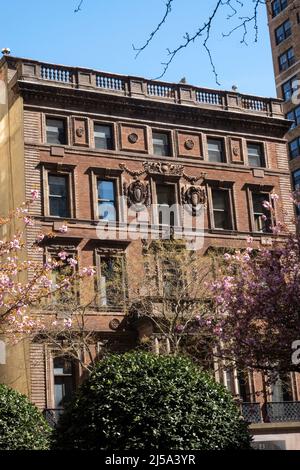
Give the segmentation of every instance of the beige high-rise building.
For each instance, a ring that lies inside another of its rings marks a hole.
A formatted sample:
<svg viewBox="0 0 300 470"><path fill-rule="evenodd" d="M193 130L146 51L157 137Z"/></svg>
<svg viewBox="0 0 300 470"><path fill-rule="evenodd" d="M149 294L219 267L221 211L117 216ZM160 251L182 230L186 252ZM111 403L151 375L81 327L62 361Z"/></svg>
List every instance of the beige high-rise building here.
<svg viewBox="0 0 300 470"><path fill-rule="evenodd" d="M269 27L273 59L274 71L276 84L277 96L284 99L283 110L288 120L294 121L286 136L288 141L291 174L294 188L300 187L300 94L296 92L299 87L300 73L300 0L277 0L271 1L267 0L267 6Z"/></svg>

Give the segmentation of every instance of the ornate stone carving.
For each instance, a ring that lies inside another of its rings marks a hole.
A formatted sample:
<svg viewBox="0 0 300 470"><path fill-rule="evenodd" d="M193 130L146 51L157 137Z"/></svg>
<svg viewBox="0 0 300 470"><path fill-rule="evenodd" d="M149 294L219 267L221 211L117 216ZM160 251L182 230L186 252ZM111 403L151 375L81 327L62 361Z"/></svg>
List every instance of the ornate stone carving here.
<svg viewBox="0 0 300 470"><path fill-rule="evenodd" d="M143 165L146 173L149 174L161 174L166 175L181 176L183 175L184 167L183 165L175 165L168 162L144 162Z"/></svg>
<svg viewBox="0 0 300 470"><path fill-rule="evenodd" d="M117 330L119 328L120 324L120 320L116 318L112 319L109 323L109 325L110 329L115 330Z"/></svg>
<svg viewBox="0 0 300 470"><path fill-rule="evenodd" d="M188 139L184 142L184 146L186 150L192 150L194 148L195 144L195 143L192 139Z"/></svg>
<svg viewBox="0 0 300 470"><path fill-rule="evenodd" d="M192 185L194 185L201 180L202 180L201 183L204 181L207 175L207 174L202 172L198 177L188 175L184 173L183 174L183 178Z"/></svg>
<svg viewBox="0 0 300 470"><path fill-rule="evenodd" d="M78 127L76 130L76 136L80 138L83 136L85 131L83 127L81 126L82 127Z"/></svg>
<svg viewBox="0 0 300 470"><path fill-rule="evenodd" d="M192 214L195 215L200 208L200 207L205 205L206 203L206 193L205 188L201 187L191 186L187 189L183 187L182 186L181 192L182 204L188 205L192 211Z"/></svg>
<svg viewBox="0 0 300 470"><path fill-rule="evenodd" d="M150 189L148 184L139 180L135 180L127 187L126 183L124 183L124 193L127 197L127 202L128 206L137 211L142 210L144 206L148 207L150 204Z"/></svg>
<svg viewBox="0 0 300 470"><path fill-rule="evenodd" d="M138 140L138 135L136 133L132 133L128 135L128 140L131 144L135 144Z"/></svg>
<svg viewBox="0 0 300 470"><path fill-rule="evenodd" d="M233 146L232 151L234 156L238 157L240 153L240 148L237 146Z"/></svg>
<svg viewBox="0 0 300 470"><path fill-rule="evenodd" d="M136 179L140 176L146 173L144 169L139 171L134 170L130 170L124 163L120 163L119 166L122 170L123 171L124 171L128 174L135 179Z"/></svg>

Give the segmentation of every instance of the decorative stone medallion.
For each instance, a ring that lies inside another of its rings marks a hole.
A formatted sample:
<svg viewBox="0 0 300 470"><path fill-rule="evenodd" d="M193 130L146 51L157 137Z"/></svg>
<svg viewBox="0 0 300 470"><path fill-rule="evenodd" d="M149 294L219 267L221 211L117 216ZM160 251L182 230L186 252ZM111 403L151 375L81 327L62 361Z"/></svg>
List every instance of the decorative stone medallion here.
<svg viewBox="0 0 300 470"><path fill-rule="evenodd" d="M138 135L136 133L132 133L128 135L128 141L132 144L133 144L137 143L138 139Z"/></svg>
<svg viewBox="0 0 300 470"><path fill-rule="evenodd" d="M184 142L184 146L186 150L192 150L194 148L195 144L193 140L192 139L188 139Z"/></svg>
<svg viewBox="0 0 300 470"><path fill-rule="evenodd" d="M112 319L109 323L109 325L110 329L115 330L117 330L120 325L120 320L116 318Z"/></svg>
<svg viewBox="0 0 300 470"><path fill-rule="evenodd" d="M81 126L82 127L78 127L76 130L76 136L80 138L83 137L85 131L83 127Z"/></svg>

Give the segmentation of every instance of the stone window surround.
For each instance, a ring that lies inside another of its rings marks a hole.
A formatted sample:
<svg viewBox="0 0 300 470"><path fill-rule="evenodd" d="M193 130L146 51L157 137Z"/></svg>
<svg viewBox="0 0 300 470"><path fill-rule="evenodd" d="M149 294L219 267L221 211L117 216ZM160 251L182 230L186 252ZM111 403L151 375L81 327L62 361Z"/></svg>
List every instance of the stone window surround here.
<svg viewBox="0 0 300 470"><path fill-rule="evenodd" d="M270 232L259 232L255 231L255 226L253 208L253 200L252 195L254 192L257 193L265 194L266 196L266 200L271 203L274 208L274 206L270 197L272 190L273 192L274 186L270 185L246 184L245 186L247 198L248 210L249 215L250 219L250 231L255 234L257 235L258 234L262 235L267 234L272 235L272 233ZM274 222L274 216L275 215L271 214L271 220L273 224ZM276 213L275 216L276 218Z"/></svg>
<svg viewBox="0 0 300 470"><path fill-rule="evenodd" d="M208 201L208 221L210 229L216 231L223 233L224 232L231 232L237 230L237 224L235 204L234 197L234 182L229 181L206 180L206 189ZM232 229L226 229L216 228L214 225L213 200L212 202L212 189L217 189L221 190L228 191L229 197L229 208L231 220Z"/></svg>
<svg viewBox="0 0 300 470"><path fill-rule="evenodd" d="M49 206L49 187L48 178L49 174L60 176L68 176L68 186L69 208L69 218L76 218L76 211L75 178L74 172L75 172L76 165L68 165L52 163L41 163L42 171L42 183L43 205L43 215L47 217L53 217L59 220L63 220L64 219L57 216L50 215Z"/></svg>

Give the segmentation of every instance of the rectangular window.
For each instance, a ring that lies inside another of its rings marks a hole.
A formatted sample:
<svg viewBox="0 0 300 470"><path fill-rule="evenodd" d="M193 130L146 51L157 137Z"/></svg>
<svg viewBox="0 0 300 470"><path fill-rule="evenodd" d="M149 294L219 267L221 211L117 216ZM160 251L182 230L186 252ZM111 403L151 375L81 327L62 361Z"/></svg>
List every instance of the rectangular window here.
<svg viewBox="0 0 300 470"><path fill-rule="evenodd" d="M282 85L282 92L283 98L285 101L290 100L293 94L298 88L298 81L296 76L295 76L289 80Z"/></svg>
<svg viewBox="0 0 300 470"><path fill-rule="evenodd" d="M300 138L298 137L289 143L289 148L290 158L292 159L299 156L300 154Z"/></svg>
<svg viewBox="0 0 300 470"><path fill-rule="evenodd" d="M220 139L209 139L211 138L207 139L208 151L208 158L210 162L220 163L225 161L224 156L224 148L223 141Z"/></svg>
<svg viewBox="0 0 300 470"><path fill-rule="evenodd" d="M295 59L294 50L292 46L291 48L286 51L286 52L279 56L279 70L282 71L286 70L290 67L295 63Z"/></svg>
<svg viewBox="0 0 300 470"><path fill-rule="evenodd" d="M258 167L265 167L265 164L263 150L262 144L248 143L247 144L248 156L248 160L249 166Z"/></svg>
<svg viewBox="0 0 300 470"><path fill-rule="evenodd" d="M99 179L97 182L98 204L98 214L100 220L115 221L117 220L116 198L116 194L115 181L113 180L105 180Z"/></svg>
<svg viewBox="0 0 300 470"><path fill-rule="evenodd" d="M49 198L49 215L59 217L66 218L70 217L69 200L69 180L68 176L64 175L58 175L48 174Z"/></svg>
<svg viewBox="0 0 300 470"><path fill-rule="evenodd" d="M282 24L275 30L275 34L276 42L277 45L281 43L291 35L291 25L290 20L287 20Z"/></svg>
<svg viewBox="0 0 300 470"><path fill-rule="evenodd" d="M292 110L288 113L287 112L286 118L293 121L293 123L291 127L292 130L300 124L300 106L298 106Z"/></svg>
<svg viewBox="0 0 300 470"><path fill-rule="evenodd" d="M155 132L152 133L153 143L153 152L155 155L162 156L171 156L170 139L170 137L168 133Z"/></svg>
<svg viewBox="0 0 300 470"><path fill-rule="evenodd" d="M296 190L300 189L300 170L295 170L297 171L294 171L292 175L293 175L293 185L295 190Z"/></svg>
<svg viewBox="0 0 300 470"><path fill-rule="evenodd" d="M54 406L55 410L63 408L71 400L75 390L75 382L74 365L73 361L68 358L61 357L57 357L53 359L54 389Z"/></svg>
<svg viewBox="0 0 300 470"><path fill-rule="evenodd" d="M125 279L124 256L100 256L100 282L99 303L101 307L115 307L120 306L124 303L125 293Z"/></svg>
<svg viewBox="0 0 300 470"><path fill-rule="evenodd" d="M170 225L172 226L177 225L177 213L175 205L176 203L175 185L169 184L157 184L156 187L157 200L158 210L158 223L165 225ZM174 206L172 210L169 209Z"/></svg>
<svg viewBox="0 0 300 470"><path fill-rule="evenodd" d="M226 230L232 230L233 226L232 221L232 216L230 206L230 201L229 190L212 189L212 199L214 228Z"/></svg>
<svg viewBox="0 0 300 470"><path fill-rule="evenodd" d="M95 148L100 149L112 150L114 146L113 143L113 139L112 126L108 125L106 125L94 124L94 132Z"/></svg>
<svg viewBox="0 0 300 470"><path fill-rule="evenodd" d="M253 210L254 226L254 232L264 232L268 233L272 232L272 227L271 214L269 210L263 206L265 201L270 202L269 194L257 193L252 193Z"/></svg>
<svg viewBox="0 0 300 470"><path fill-rule="evenodd" d="M47 143L52 144L64 145L67 144L66 133L66 121L63 119L50 118L46 118L46 139Z"/></svg>
<svg viewBox="0 0 300 470"><path fill-rule="evenodd" d="M275 17L282 11L287 7L288 1L289 0L274 0L271 5L272 9L272 16Z"/></svg>

